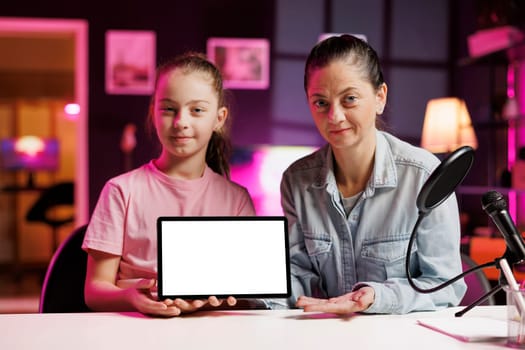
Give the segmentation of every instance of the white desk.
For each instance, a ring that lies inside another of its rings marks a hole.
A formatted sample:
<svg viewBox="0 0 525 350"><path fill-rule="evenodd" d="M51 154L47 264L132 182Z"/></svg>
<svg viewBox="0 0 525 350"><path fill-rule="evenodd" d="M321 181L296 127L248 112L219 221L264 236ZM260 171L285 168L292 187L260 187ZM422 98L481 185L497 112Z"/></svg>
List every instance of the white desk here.
<svg viewBox="0 0 525 350"><path fill-rule="evenodd" d="M304 313L300 310L266 311L214 311L170 319L149 318L137 313L38 314L0 314L0 349L56 349L71 348L76 350L127 349L232 349L271 349L325 350L340 349L437 349L441 350L466 349L504 349L504 342L467 343L418 325L417 319L432 317L452 318L459 307L436 312L416 313L401 316L389 315L360 315L344 318L329 314ZM489 318L505 319L505 306L478 306L462 317L485 316Z"/></svg>

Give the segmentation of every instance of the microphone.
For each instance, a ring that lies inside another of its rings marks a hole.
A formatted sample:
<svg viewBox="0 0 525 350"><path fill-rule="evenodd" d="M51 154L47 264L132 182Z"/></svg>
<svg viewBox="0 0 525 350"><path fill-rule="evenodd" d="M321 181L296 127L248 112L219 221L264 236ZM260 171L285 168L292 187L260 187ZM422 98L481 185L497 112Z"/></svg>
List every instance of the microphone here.
<svg viewBox="0 0 525 350"><path fill-rule="evenodd" d="M525 245L522 237L513 223L511 218L507 209L507 204L502 194L496 191L489 191L482 196L482 208L491 218L503 236L505 240L507 248L505 255L511 264L518 263L525 259Z"/></svg>

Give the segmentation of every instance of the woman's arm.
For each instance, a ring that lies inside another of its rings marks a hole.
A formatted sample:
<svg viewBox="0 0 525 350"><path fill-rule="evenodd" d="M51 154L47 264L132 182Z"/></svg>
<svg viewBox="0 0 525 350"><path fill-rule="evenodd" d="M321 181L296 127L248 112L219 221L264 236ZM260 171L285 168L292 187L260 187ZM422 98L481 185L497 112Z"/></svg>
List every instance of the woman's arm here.
<svg viewBox="0 0 525 350"><path fill-rule="evenodd" d="M402 314L414 311L428 311L458 305L467 287L462 279L436 292L423 294L413 289L409 284L405 273L403 263L403 269L383 282L377 281L361 281L354 285L352 292L333 298L318 298L300 297L296 305L302 307L307 311L317 311L344 314L353 312ZM440 285L461 273L462 268L459 251L459 223L457 205L453 195L450 199L437 208L423 220L417 234L417 243L412 250L411 269L414 282L423 289L427 289Z"/></svg>
<svg viewBox="0 0 525 350"><path fill-rule="evenodd" d="M293 187L292 173L285 172L281 184L281 205L288 222L289 247L292 291L292 295L288 302L290 306L295 306L296 299L302 295L318 297L324 294L319 288L320 277L314 270L305 246L304 237L298 218L296 208L299 195Z"/></svg>
<svg viewBox="0 0 525 350"><path fill-rule="evenodd" d="M411 274L416 285L423 289L433 288L453 278L462 272L462 267L460 255L460 236L459 213L456 199L454 193L449 199L433 210L422 220L417 232L416 243L413 248L410 262ZM414 290L409 284L404 272L398 277L390 278L383 283L363 281L356 286L367 285L374 288L376 302L364 312L377 313L392 313L401 314L414 311L434 310L458 305L467 289L464 281L460 280L436 292L423 294Z"/></svg>

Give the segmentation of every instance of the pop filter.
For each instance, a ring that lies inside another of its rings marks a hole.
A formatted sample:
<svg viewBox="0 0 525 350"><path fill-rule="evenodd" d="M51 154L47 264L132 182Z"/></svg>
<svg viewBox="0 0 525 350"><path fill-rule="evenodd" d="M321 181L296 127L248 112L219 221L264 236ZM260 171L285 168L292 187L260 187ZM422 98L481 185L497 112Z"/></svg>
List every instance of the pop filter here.
<svg viewBox="0 0 525 350"><path fill-rule="evenodd" d="M471 268L451 279L435 287L424 289L417 286L410 275L410 260L411 250L420 222L430 211L444 202L464 179L471 167L474 159L474 150L467 145L458 149L445 158L432 173L422 187L416 201L419 215L414 227L408 244L405 269L408 281L413 289L421 293L431 293L439 290L455 282L474 271L487 267L494 266L501 269L501 261L507 262L507 257L513 262L521 260L525 257L525 244L521 236L511 222L502 195L494 191L487 193L482 200L483 207L495 222L505 238L507 245L507 251L503 257ZM455 313L455 317L460 317L473 308L478 305L501 289L503 284L499 283L488 292L462 310Z"/></svg>
<svg viewBox="0 0 525 350"><path fill-rule="evenodd" d="M426 214L431 210L438 206L448 198L453 193L456 188L463 180L469 171L473 163L474 157L474 151L472 147L468 146L462 146L445 158L431 174L422 187L417 198L416 204L420 213Z"/></svg>
<svg viewBox="0 0 525 350"><path fill-rule="evenodd" d="M419 211L419 215L411 234L408 245L406 259L405 269L408 281L412 288L421 293L431 293L441 289L449 285L463 277L463 274L456 277L435 287L427 289L423 289L417 286L412 279L409 268L412 246L416 236L417 230L421 221L430 211L438 206L442 203L453 193L456 188L464 179L471 167L474 159L474 149L469 146L464 146L459 148L447 156L435 169L423 185L417 197L416 204Z"/></svg>

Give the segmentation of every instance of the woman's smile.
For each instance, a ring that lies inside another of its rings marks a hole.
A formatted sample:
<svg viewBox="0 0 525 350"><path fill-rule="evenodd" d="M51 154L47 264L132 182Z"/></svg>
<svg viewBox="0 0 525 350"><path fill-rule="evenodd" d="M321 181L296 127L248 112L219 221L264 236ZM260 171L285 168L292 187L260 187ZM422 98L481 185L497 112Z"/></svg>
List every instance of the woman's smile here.
<svg viewBox="0 0 525 350"><path fill-rule="evenodd" d="M335 135L340 135L344 134L353 130L352 126L347 128L341 128L333 130L329 130L329 133Z"/></svg>

